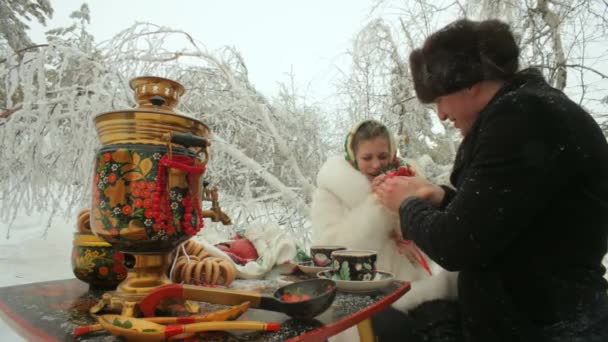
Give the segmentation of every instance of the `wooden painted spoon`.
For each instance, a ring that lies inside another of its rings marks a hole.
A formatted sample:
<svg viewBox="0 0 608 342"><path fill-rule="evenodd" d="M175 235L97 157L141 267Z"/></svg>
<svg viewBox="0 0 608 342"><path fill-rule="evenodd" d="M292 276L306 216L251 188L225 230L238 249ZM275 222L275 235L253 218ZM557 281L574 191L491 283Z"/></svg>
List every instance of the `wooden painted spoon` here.
<svg viewBox="0 0 608 342"><path fill-rule="evenodd" d="M226 321L235 320L245 312L250 307L250 302L244 302L244 303L225 309L204 314L198 315L174 317L154 317L142 318L151 322L163 324L185 324L201 322L218 321ZM74 336L77 337L92 332L102 330L104 329L101 324L92 324L94 325L79 326L74 329Z"/></svg>
<svg viewBox="0 0 608 342"><path fill-rule="evenodd" d="M114 315L102 315L97 318L104 329L116 336L120 336L124 337L129 341L164 341L178 335L181 337L203 331L248 330L276 331L280 329L280 323L272 322L248 321L222 321L204 322L181 325L170 325L166 326L145 320L126 316Z"/></svg>

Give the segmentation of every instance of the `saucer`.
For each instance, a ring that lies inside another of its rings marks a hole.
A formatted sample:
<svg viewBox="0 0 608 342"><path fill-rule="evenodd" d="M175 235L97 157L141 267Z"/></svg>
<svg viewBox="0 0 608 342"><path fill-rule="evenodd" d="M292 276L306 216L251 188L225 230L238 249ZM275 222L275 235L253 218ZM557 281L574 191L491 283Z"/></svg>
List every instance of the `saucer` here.
<svg viewBox="0 0 608 342"><path fill-rule="evenodd" d="M295 273L298 269L298 265L292 262L286 262L276 266L276 267L281 275L289 275Z"/></svg>
<svg viewBox="0 0 608 342"><path fill-rule="evenodd" d="M317 276L318 273L323 271L327 271L331 270L331 266L320 267L322 266L316 266L310 261L308 262L304 262L297 264L297 266L300 270L306 274L313 276Z"/></svg>
<svg viewBox="0 0 608 342"><path fill-rule="evenodd" d="M331 270L327 270L317 273L317 277L333 280L337 284L337 288L345 292L361 293L368 292L383 288L391 283L394 279L394 275L390 272L376 271L371 281L353 281L341 280L338 275L338 274Z"/></svg>

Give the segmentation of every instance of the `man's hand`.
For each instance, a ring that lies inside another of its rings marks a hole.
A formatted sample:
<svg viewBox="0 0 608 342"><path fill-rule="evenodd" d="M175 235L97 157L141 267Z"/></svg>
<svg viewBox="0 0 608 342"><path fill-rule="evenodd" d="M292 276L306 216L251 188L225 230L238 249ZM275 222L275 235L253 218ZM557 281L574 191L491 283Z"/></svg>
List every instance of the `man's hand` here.
<svg viewBox="0 0 608 342"><path fill-rule="evenodd" d="M373 189L379 201L388 209L394 212L398 212L401 203L408 198L414 195L417 189L414 188L410 177L391 177L386 179L378 185L373 187Z"/></svg>
<svg viewBox="0 0 608 342"><path fill-rule="evenodd" d="M381 179L378 176L372 183L373 190L381 203L388 209L397 213L402 202L411 197L417 197L429 200L435 205L439 205L444 197L445 193L443 189L421 178L415 177L388 177Z"/></svg>
<svg viewBox="0 0 608 342"><path fill-rule="evenodd" d="M426 184L421 185L418 190L415 196L428 200L435 206L439 206L443 200L445 194L445 190L441 187L426 181L425 180Z"/></svg>

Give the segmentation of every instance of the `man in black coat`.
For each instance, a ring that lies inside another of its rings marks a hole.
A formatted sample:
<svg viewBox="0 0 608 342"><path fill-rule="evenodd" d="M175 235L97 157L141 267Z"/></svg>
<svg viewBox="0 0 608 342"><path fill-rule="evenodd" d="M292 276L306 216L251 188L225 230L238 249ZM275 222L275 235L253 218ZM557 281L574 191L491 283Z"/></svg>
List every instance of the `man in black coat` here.
<svg viewBox="0 0 608 342"><path fill-rule="evenodd" d="M458 300L464 337L468 341L608 341L608 295L602 260L607 251L608 235L608 144L598 125L589 114L560 91L549 86L538 71L533 69L518 71L519 50L508 25L496 20L481 21L459 20L428 37L422 48L411 52L410 65L418 99L424 103L435 103L440 120L450 119L464 136L458 151L451 177L453 187L437 186L417 178L393 177L374 180L374 188L381 202L388 208L400 213L403 235L412 240L434 260L447 270L459 271Z"/></svg>

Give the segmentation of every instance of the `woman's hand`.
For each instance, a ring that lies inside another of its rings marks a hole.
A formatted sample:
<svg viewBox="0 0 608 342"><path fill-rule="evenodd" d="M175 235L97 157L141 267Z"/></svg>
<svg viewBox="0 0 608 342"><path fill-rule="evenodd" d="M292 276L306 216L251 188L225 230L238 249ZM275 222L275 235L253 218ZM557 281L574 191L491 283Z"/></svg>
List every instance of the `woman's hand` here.
<svg viewBox="0 0 608 342"><path fill-rule="evenodd" d="M435 205L439 205L444 197L445 192L442 188L431 183L419 177L385 177L379 180L379 175L372 183L372 187L380 202L388 209L397 213L402 202L411 197L417 197L429 200Z"/></svg>
<svg viewBox="0 0 608 342"><path fill-rule="evenodd" d="M383 183L386 179L390 178L385 174L381 174L377 176L372 180L372 189L378 186Z"/></svg>

